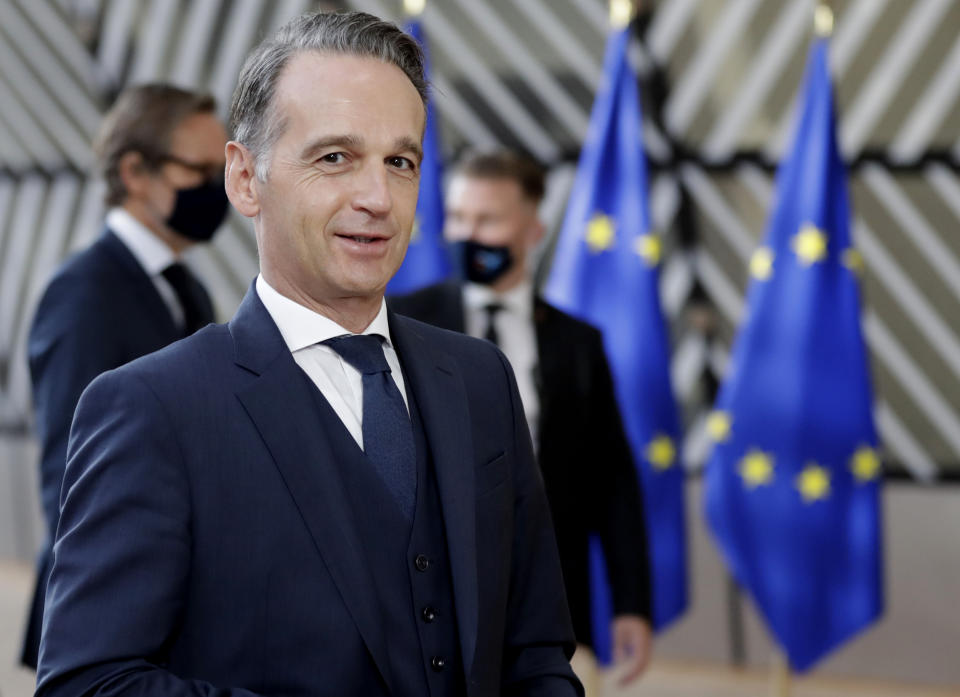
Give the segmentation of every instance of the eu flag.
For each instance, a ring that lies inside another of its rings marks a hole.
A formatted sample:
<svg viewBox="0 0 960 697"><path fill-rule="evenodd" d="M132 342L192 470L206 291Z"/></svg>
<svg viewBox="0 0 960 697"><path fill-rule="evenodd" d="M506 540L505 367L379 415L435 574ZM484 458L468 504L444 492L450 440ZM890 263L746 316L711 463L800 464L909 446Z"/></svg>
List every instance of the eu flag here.
<svg viewBox="0 0 960 697"><path fill-rule="evenodd" d="M876 619L882 613L880 474L867 355L861 331L857 273L862 263L851 243L850 214L845 167L838 150L826 38L815 42L807 68L802 110L793 146L778 172L776 199L765 240L753 256L746 318L736 340L729 372L708 425L716 442L706 470L705 497L706 516L732 574L752 597L794 670L803 671Z"/></svg>
<svg viewBox="0 0 960 697"><path fill-rule="evenodd" d="M432 102L427 107L426 128L423 141L423 158L420 171L420 188L415 221L406 256L399 270L387 285L387 293L395 295L408 293L446 279L450 273L450 265L443 239L444 207L442 185L442 159L435 112ZM429 59L421 25L418 21L410 20L403 29L419 42L425 54L425 73L429 75Z"/></svg>
<svg viewBox="0 0 960 697"><path fill-rule="evenodd" d="M652 623L658 630L680 615L687 605L686 558L684 507L684 474L679 455L679 419L670 383L668 335L659 300L658 286L661 240L650 228L646 169L641 140L642 125L637 80L628 60L630 27L614 32L608 43L604 63L604 80L594 103L589 128L545 292L548 300L602 330L622 416L642 486L652 581ZM594 625L598 657L609 660L609 645L603 646L598 640L609 635L609 625L598 619ZM595 562L600 551L593 541L591 569L603 567ZM609 592L601 586L599 597L609 597Z"/></svg>

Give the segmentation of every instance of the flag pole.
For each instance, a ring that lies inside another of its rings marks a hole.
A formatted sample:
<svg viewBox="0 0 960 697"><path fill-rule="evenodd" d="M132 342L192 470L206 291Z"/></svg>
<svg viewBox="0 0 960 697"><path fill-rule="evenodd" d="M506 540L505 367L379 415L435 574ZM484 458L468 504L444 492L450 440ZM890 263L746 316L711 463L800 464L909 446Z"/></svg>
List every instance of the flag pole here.
<svg viewBox="0 0 960 697"><path fill-rule="evenodd" d="M770 684L770 697L790 697L792 676L789 664L783 649L775 643L771 655ZM817 38L829 38L832 34L834 26L834 16L830 0L818 0L814 12L814 33Z"/></svg>
<svg viewBox="0 0 960 697"><path fill-rule="evenodd" d="M403 0L404 13L409 17L416 17L423 13L426 5L426 0Z"/></svg>
<svg viewBox="0 0 960 697"><path fill-rule="evenodd" d="M778 645L774 645L771 655L770 692L771 697L789 697L791 690L791 673L790 668L783 651Z"/></svg>

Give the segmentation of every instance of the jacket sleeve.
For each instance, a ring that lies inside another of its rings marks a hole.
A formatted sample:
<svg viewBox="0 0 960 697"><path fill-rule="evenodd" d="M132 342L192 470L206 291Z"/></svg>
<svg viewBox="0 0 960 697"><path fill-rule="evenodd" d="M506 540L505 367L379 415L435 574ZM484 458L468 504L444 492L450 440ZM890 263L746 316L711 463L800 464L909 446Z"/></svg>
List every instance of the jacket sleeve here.
<svg viewBox="0 0 960 697"><path fill-rule="evenodd" d="M165 648L178 626L190 558L190 494L178 442L165 409L147 383L128 370L109 372L94 381L82 396L76 412L64 482L61 518L54 550L54 561L46 598L46 610L39 665L37 696L68 697L97 695L159 697L255 697L252 692L181 679L162 669Z"/></svg>
<svg viewBox="0 0 960 697"><path fill-rule="evenodd" d="M39 305L29 336L28 349L37 431L41 446L40 473L41 499L49 536L55 535L59 518L60 495L66 461L67 442L74 411L83 391L99 374L120 365L122 351L108 325L111 319L105 316L95 294L85 287L77 287L66 278L58 278L48 288Z"/></svg>
<svg viewBox="0 0 960 697"><path fill-rule="evenodd" d="M509 407L511 412L515 461L514 540L505 638L501 693L505 697L540 697L583 696L583 689L568 664L575 647L552 522L539 469L536 465L530 435L513 373L505 357L498 353L509 382Z"/></svg>
<svg viewBox="0 0 960 697"><path fill-rule="evenodd" d="M597 525L604 550L612 592L615 615L632 614L650 618L650 578L647 539L641 485L624 429L600 335L595 333L595 342L590 346L592 368L590 386L593 422L591 432L597 444L602 444L596 467Z"/></svg>

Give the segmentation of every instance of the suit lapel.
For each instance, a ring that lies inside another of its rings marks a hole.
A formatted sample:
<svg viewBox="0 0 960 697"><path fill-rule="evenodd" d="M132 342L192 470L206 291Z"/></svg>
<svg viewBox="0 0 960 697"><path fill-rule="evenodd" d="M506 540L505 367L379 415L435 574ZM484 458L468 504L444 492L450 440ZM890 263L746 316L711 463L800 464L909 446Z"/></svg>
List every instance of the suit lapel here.
<svg viewBox="0 0 960 697"><path fill-rule="evenodd" d="M149 325L156 328L165 336L169 337L167 343L183 337L183 333L176 325L172 315L153 282L127 247L113 232L108 229L100 240L106 252L131 280L139 299L138 303Z"/></svg>
<svg viewBox="0 0 960 697"><path fill-rule="evenodd" d="M301 515L365 643L387 684L391 683L387 649L375 603L370 603L369 594L373 584L362 554L363 547L355 526L344 486L334 462L338 458L317 422L314 389L290 354L269 314L252 287L229 326L235 340L237 364L260 376L236 394L266 444Z"/></svg>
<svg viewBox="0 0 960 697"><path fill-rule="evenodd" d="M414 325L404 318L390 313L391 337L401 360L408 386L420 411L434 463L441 500L453 581L454 597L465 676L469 677L477 640L479 597L476 546L476 515L474 491L474 461L467 396L459 370L448 355L438 352L419 334Z"/></svg>

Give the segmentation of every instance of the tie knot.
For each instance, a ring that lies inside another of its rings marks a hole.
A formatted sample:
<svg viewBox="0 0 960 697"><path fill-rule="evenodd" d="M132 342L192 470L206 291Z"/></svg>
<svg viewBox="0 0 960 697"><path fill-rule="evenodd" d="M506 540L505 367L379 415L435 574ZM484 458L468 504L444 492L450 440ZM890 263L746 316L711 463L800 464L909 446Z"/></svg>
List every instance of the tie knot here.
<svg viewBox="0 0 960 697"><path fill-rule="evenodd" d="M335 337L324 342L337 352L341 357L362 374L371 374L385 372L391 372L382 350L381 337L372 335L354 335Z"/></svg>
<svg viewBox="0 0 960 697"><path fill-rule="evenodd" d="M496 302L485 305L483 309L487 313L491 320L500 312L505 309L502 303Z"/></svg>

